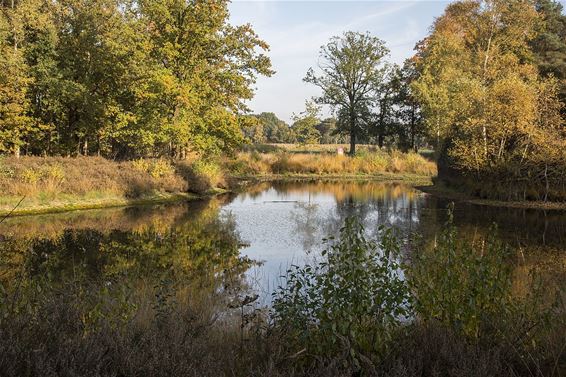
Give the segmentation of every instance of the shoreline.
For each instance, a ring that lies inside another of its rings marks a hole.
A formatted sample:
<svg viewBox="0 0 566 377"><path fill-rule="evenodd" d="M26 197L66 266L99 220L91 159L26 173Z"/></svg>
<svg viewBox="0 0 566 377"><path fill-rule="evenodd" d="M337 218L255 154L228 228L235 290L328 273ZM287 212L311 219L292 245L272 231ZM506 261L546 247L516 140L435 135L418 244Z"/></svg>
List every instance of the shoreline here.
<svg viewBox="0 0 566 377"><path fill-rule="evenodd" d="M149 195L134 199L112 196L104 197L97 199L90 199L82 198L73 203L60 203L49 205L38 205L26 207L21 207L21 205L13 210L0 209L0 222L5 217L17 217L56 213L60 213L86 210L112 208L147 205L176 202L185 200L188 201L203 199L211 195L199 195L191 193L161 193L153 195Z"/></svg>
<svg viewBox="0 0 566 377"><path fill-rule="evenodd" d="M18 207L14 208L19 200L15 197L9 197L15 203L11 209L5 208L0 210L0 222L5 217L17 217L95 209L114 208L175 202L200 200L212 197L216 195L240 191L250 185L264 182L314 180L345 181L369 181L400 182L413 185L431 183L431 177L410 174L380 173L379 174L349 175L341 175L331 174L327 175L311 174L275 174L251 176L233 176L228 179L234 183L227 189L214 188L202 194L181 192L173 193L157 193L136 198L130 199L124 197L108 194L107 196L99 195L95 198L89 198L90 195L74 196L65 200L55 199L47 204L37 204L25 205L26 197ZM0 200L8 198L0 196Z"/></svg>
<svg viewBox="0 0 566 377"><path fill-rule="evenodd" d="M495 207L519 209L543 210L562 211L566 211L566 203L556 202L530 201L507 201L488 199L482 199L444 187L436 185L430 185L428 186L415 186L415 188L423 192L440 198L477 205Z"/></svg>
<svg viewBox="0 0 566 377"><path fill-rule="evenodd" d="M511 202L487 199L481 199L443 187L431 184L431 177L409 174L385 173L356 175L351 174L343 175L331 174L327 175L313 174L275 174L251 176L233 176L229 179L234 183L227 189L221 189L217 188L201 194L184 192L168 193L157 193L132 199L109 194L91 198L87 195L74 197L70 200L54 200L47 204L34 204L26 206L24 201L16 209L0 209L0 222L5 217L16 217L97 209L137 206L186 201L202 200L216 195L233 192L239 192L250 185L264 182L287 181L357 181L396 182L410 184L420 191L433 196L476 205L507 208L566 211L566 203L533 201Z"/></svg>

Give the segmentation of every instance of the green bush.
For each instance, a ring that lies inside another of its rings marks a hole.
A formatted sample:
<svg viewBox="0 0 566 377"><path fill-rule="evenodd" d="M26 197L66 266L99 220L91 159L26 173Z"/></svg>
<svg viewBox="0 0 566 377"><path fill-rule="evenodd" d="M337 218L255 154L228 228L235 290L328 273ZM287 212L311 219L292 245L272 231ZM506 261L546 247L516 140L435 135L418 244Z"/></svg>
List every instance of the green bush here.
<svg viewBox="0 0 566 377"><path fill-rule="evenodd" d="M551 301L543 302L544 295L535 271L530 272L534 283L526 297L518 297L513 290L513 273L514 261L510 248L500 241L495 225L486 236L470 239L464 236L452 223L452 204L449 208L449 220L431 247L422 247L413 253L410 262L405 265L406 278L411 288L416 315L420 321L432 323L436 322L475 342L479 341L496 342L510 342L516 352L523 352L534 339L532 335L544 328L555 305L560 303Z"/></svg>
<svg viewBox="0 0 566 377"><path fill-rule="evenodd" d="M384 356L396 331L406 317L410 315L409 290L400 273L400 267L397 260L400 245L390 229L381 228L381 240L379 244L366 239L363 226L354 219L348 219L340 232L339 241L328 240L330 247L322 253L321 261L313 265L307 264L303 267L294 266L287 273L286 284L274 293L273 319L289 346L297 350L304 348L307 354L317 360L340 361L345 368L352 370L371 367Z"/></svg>

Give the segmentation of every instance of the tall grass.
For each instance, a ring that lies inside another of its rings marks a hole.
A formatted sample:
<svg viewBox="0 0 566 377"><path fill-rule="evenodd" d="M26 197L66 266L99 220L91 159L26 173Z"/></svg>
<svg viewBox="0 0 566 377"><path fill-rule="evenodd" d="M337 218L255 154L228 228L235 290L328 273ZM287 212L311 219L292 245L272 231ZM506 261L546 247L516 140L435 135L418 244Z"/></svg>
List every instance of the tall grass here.
<svg viewBox="0 0 566 377"><path fill-rule="evenodd" d="M200 158L193 156L187 160L145 159L117 162L98 157L81 157L75 158L47 157L0 158L0 211L9 211L22 197L26 197L21 210L54 206L65 207L87 201L102 203L106 200L125 202L131 199L146 198L171 194L190 192L203 194L231 188L236 182L231 178L296 175L323 176L378 176L385 174L429 177L436 174L436 165L419 154L362 150L356 157L322 153L314 154L279 152L272 153L242 152L234 156Z"/></svg>
<svg viewBox="0 0 566 377"><path fill-rule="evenodd" d="M174 167L168 162L164 160L143 160L120 162L115 162L99 157L85 157L71 158L51 157L47 158L29 157L23 157L19 159L11 158L5 158L2 162L0 189L3 195L27 196L31 197L40 195L71 194L83 195L89 192L105 192L128 197L136 197L153 191L174 192L187 191L187 183L180 176L176 175Z"/></svg>
<svg viewBox="0 0 566 377"><path fill-rule="evenodd" d="M238 175L296 174L311 175L367 175L387 173L408 174L427 176L432 176L436 174L436 164L416 153L384 152L362 152L354 157L332 154L289 153L285 152L261 154L254 152L241 153L234 159L228 161L228 168Z"/></svg>

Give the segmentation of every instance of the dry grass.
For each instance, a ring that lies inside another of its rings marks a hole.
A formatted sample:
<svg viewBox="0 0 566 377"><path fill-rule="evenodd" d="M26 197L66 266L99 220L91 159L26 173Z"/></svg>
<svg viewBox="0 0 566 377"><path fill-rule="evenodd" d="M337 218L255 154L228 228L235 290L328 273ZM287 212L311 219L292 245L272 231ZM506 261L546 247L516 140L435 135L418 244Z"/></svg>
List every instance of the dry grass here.
<svg viewBox="0 0 566 377"><path fill-rule="evenodd" d="M224 157L205 160L195 156L183 161L173 161L162 159L125 161L117 162L98 157L65 158L61 157L23 157L19 159L0 157L0 212L8 212L25 196L25 201L19 208L19 212L44 211L54 208L63 210L83 208L98 208L108 205L123 205L134 200L164 200L177 194L189 192L200 194L206 194L231 187L231 177L250 177L280 175L344 176L376 176L383 173L395 174L402 178L404 174L416 176L429 177L436 175L436 164L418 154L394 152L362 151L355 157L343 156L327 153L296 153L280 152L274 153L242 152L234 157Z"/></svg>
<svg viewBox="0 0 566 377"><path fill-rule="evenodd" d="M107 205L124 205L130 201L149 200L161 201L177 197L188 192L202 194L213 188L226 186L223 172L215 164L208 164L198 160L178 162L161 159L125 161L117 162L98 157L82 157L74 158L52 157L44 158L40 157L0 158L0 212L10 210L25 196L25 200L17 210L21 212L34 211L43 211L50 208L59 209L98 208Z"/></svg>
<svg viewBox="0 0 566 377"><path fill-rule="evenodd" d="M299 174L326 175L338 175L342 174L353 175L368 175L384 173L411 174L433 177L436 173L436 164L415 153L402 153L394 151L392 152L369 152L361 153L354 157L333 154L281 153L271 154L273 153L262 154L255 152L240 153L236 158L228 161L229 170L237 175Z"/></svg>
<svg viewBox="0 0 566 377"><path fill-rule="evenodd" d="M94 192L102 192L126 197L135 198L154 191L169 192L182 192L187 190L187 182L175 173L173 166L163 160L148 161L142 165L139 161L121 162L115 162L98 157L63 158L59 157L42 158L36 157L23 157L19 159L7 158L2 160L0 188L3 195L8 195L32 197L39 196L53 196L59 194L68 194L83 195Z"/></svg>

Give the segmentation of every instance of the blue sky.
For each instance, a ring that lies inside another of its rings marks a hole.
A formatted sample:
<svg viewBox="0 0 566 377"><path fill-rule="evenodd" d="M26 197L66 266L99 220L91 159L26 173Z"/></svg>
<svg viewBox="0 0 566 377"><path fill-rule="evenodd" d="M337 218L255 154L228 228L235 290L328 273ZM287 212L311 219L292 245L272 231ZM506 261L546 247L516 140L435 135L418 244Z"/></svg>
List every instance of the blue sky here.
<svg viewBox="0 0 566 377"><path fill-rule="evenodd" d="M304 110L304 101L319 93L317 88L302 81L309 67L317 65L319 48L332 37L348 30L364 32L368 31L384 40L391 51L389 61L401 63L412 54L415 43L424 38L435 17L440 16L449 1L279 1L265 1L235 0L230 4L231 24L251 23L256 31L271 47L269 54L276 74L269 78L262 78L258 80L255 98L248 104L254 112L272 112L289 123L292 113L298 113Z"/></svg>
<svg viewBox="0 0 566 377"><path fill-rule="evenodd" d="M427 35L429 29L435 18L441 15L449 1L411 0L386 1L382 0L366 1L271 1L235 0L230 4L231 24L251 23L260 37L270 44L271 49L269 53L276 74L269 78L259 78L257 85L256 97L247 105L255 112L273 112L282 119L289 122L292 114L302 112L305 100L319 94L317 88L302 81L309 67L316 66L320 47L332 37L348 30L364 32L368 31L385 41L391 51L389 60L398 63L411 56L416 43Z"/></svg>

